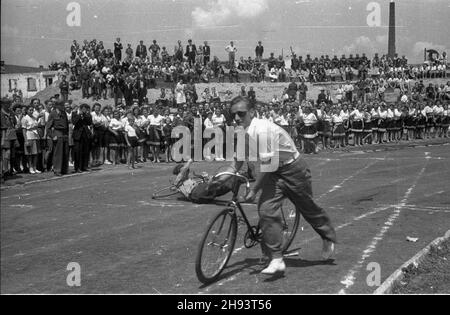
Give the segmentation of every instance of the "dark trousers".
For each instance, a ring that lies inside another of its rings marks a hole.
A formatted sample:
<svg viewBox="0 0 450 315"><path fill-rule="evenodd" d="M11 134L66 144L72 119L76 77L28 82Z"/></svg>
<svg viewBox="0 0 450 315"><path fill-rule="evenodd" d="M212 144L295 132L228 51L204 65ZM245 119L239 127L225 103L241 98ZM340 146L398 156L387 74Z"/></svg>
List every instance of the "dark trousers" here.
<svg viewBox="0 0 450 315"><path fill-rule="evenodd" d="M51 139L47 139L46 142L45 154L46 170L49 171L52 169L53 165L53 160L55 144L56 143L55 141Z"/></svg>
<svg viewBox="0 0 450 315"><path fill-rule="evenodd" d="M68 173L69 155L69 153L68 136L58 136L56 141L54 141L53 156L53 168L55 173L66 174Z"/></svg>
<svg viewBox="0 0 450 315"><path fill-rule="evenodd" d="M190 56L192 55L188 56L188 58L189 66L193 66L195 63L195 56Z"/></svg>
<svg viewBox="0 0 450 315"><path fill-rule="evenodd" d="M122 101L122 99L123 95L121 90L120 88L116 88L113 94L114 94L114 102L115 106L117 106L119 102L119 100Z"/></svg>
<svg viewBox="0 0 450 315"><path fill-rule="evenodd" d="M88 98L89 96L89 81L85 80L82 80L82 98Z"/></svg>
<svg viewBox="0 0 450 315"><path fill-rule="evenodd" d="M68 92L62 92L61 90L61 96L60 96L62 101L66 102L69 99Z"/></svg>
<svg viewBox="0 0 450 315"><path fill-rule="evenodd" d="M314 202L313 197L310 171L306 163L302 158L298 158L295 162L285 166L281 166L275 173L266 173L263 183L262 191L258 205L258 209L260 216L260 225L263 235L262 249L264 253L273 258L281 258L282 254L281 250L282 246L282 223L281 206L286 197L295 205L296 209L322 238L336 243L336 233L326 212Z"/></svg>
<svg viewBox="0 0 450 315"><path fill-rule="evenodd" d="M75 140L74 143L73 151L74 161L74 167L75 171L84 170L82 171L87 170L89 164L90 152L90 142L89 138L85 137L81 137L79 140Z"/></svg>
<svg viewBox="0 0 450 315"><path fill-rule="evenodd" d="M205 55L204 58L203 62L204 60L204 66L206 66L210 61L210 56L209 55Z"/></svg>

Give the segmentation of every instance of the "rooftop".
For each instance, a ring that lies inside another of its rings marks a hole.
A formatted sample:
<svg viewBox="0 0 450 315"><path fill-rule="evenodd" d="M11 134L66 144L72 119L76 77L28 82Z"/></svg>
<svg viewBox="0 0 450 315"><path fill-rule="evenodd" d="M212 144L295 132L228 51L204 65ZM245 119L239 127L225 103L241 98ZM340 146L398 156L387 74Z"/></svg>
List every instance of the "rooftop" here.
<svg viewBox="0 0 450 315"><path fill-rule="evenodd" d="M52 71L48 69L43 67L30 67L26 66L10 65L3 65L2 63L0 73L2 74L31 73L37 73L47 71Z"/></svg>

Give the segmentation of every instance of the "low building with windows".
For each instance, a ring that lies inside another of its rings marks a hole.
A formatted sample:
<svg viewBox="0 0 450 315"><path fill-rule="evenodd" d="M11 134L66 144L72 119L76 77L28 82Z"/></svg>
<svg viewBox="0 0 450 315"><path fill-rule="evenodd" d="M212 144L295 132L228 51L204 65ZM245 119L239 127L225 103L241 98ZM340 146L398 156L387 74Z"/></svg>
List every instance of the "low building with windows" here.
<svg viewBox="0 0 450 315"><path fill-rule="evenodd" d="M52 85L52 84L58 80L58 71L52 71L43 67L32 67L12 65L6 65L2 62L0 71L1 79L1 97L8 97L19 96L24 99L28 99L32 97L37 93Z"/></svg>

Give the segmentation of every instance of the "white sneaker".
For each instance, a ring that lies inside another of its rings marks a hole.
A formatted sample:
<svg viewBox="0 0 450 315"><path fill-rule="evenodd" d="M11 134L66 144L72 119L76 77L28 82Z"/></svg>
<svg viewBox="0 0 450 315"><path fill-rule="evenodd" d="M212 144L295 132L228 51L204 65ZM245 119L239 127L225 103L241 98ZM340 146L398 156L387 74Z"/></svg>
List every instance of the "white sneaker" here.
<svg viewBox="0 0 450 315"><path fill-rule="evenodd" d="M325 260L327 260L331 259L334 253L335 248L334 243L328 240L323 240L322 258Z"/></svg>
<svg viewBox="0 0 450 315"><path fill-rule="evenodd" d="M75 165L71 162L69 162L69 167L73 167Z"/></svg>
<svg viewBox="0 0 450 315"><path fill-rule="evenodd" d="M104 164L106 165L110 165L113 163L109 162L111 161L105 160Z"/></svg>
<svg viewBox="0 0 450 315"><path fill-rule="evenodd" d="M221 162L225 161L225 159L223 158L215 158L216 161Z"/></svg>
<svg viewBox="0 0 450 315"><path fill-rule="evenodd" d="M38 170L36 169L33 171L37 174L41 174L42 173Z"/></svg>
<svg viewBox="0 0 450 315"><path fill-rule="evenodd" d="M29 169L30 174L35 174L36 172L32 169L30 167L30 171Z"/></svg>
<svg viewBox="0 0 450 315"><path fill-rule="evenodd" d="M278 273L284 273L286 266L282 258L274 258L276 259L272 259L268 267L261 271L262 274L272 275Z"/></svg>

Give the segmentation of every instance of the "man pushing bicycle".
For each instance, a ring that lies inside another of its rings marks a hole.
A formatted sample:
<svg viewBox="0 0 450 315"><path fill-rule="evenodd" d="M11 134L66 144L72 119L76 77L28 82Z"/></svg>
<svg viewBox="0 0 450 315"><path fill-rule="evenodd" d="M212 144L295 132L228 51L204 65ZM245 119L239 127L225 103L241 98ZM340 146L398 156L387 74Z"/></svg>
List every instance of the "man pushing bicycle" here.
<svg viewBox="0 0 450 315"><path fill-rule="evenodd" d="M262 232L262 240L261 245L263 254L270 259L270 263L261 273L270 275L284 272L286 268L283 258L282 247L281 205L286 197L295 205L296 209L322 238L323 242L322 257L326 260L330 259L334 252L334 243L336 243L336 233L326 212L314 202L312 193L311 174L308 166L298 151L294 142L286 132L279 126L266 120L258 119L256 115L255 106L256 102L242 96L238 96L231 101L231 113L237 125L244 128L249 139L246 143L250 152L255 146L248 145L253 141L257 143L257 149L258 161L264 161L269 157L271 161L279 161L273 168L261 168L254 185L241 202L252 202L256 200L256 194L261 190L261 194L258 201L258 208L260 216L259 224ZM244 162L235 159L226 172L236 173L240 170ZM228 178L219 178L218 181L227 182ZM261 147L266 147L267 151L262 154ZM269 143L260 143L265 141Z"/></svg>

